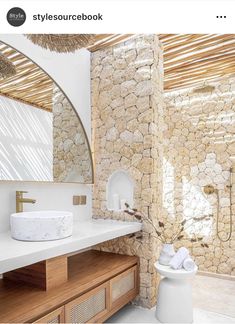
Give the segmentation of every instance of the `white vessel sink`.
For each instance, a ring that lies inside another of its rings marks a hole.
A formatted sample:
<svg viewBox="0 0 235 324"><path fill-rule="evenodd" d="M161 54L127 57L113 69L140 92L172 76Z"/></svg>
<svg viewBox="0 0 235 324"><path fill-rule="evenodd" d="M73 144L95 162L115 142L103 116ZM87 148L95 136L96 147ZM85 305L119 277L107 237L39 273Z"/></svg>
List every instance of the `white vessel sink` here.
<svg viewBox="0 0 235 324"><path fill-rule="evenodd" d="M11 235L13 239L24 241L46 241L62 239L68 237L72 235L73 225L73 213L66 211L37 211L35 212L24 212L11 214L10 219L11 231Z"/></svg>

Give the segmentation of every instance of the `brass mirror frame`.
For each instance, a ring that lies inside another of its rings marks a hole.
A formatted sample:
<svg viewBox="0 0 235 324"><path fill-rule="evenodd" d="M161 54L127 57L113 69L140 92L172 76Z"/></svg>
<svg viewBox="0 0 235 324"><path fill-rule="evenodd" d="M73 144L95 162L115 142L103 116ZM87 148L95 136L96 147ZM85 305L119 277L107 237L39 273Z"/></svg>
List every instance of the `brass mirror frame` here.
<svg viewBox="0 0 235 324"><path fill-rule="evenodd" d="M90 144L88 138L87 134L85 130L84 126L78 113L71 101L66 94L61 88L57 82L51 77L49 73L48 73L37 63L33 60L30 57L11 45L0 39L0 42L10 47L24 56L32 62L47 75L60 90L64 96L68 101L75 113L82 127L87 144L91 163L91 169L92 173L91 178L91 182L64 182L48 181L20 180L0 180L2 182L26 182L45 183L68 184L68 183L77 184L94 184L94 170L93 157Z"/></svg>

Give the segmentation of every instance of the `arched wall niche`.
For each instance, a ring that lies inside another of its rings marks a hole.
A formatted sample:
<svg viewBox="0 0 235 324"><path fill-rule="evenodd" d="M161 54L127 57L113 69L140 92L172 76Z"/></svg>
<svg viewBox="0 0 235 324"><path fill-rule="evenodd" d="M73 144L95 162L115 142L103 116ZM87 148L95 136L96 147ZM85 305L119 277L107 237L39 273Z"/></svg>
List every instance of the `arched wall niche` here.
<svg viewBox="0 0 235 324"><path fill-rule="evenodd" d="M110 176L107 183L106 190L106 195L107 209L113 211L121 211L126 208L125 207L125 202L129 204L129 206L133 207L134 193L134 181L126 170L122 169L121 169L114 171Z"/></svg>

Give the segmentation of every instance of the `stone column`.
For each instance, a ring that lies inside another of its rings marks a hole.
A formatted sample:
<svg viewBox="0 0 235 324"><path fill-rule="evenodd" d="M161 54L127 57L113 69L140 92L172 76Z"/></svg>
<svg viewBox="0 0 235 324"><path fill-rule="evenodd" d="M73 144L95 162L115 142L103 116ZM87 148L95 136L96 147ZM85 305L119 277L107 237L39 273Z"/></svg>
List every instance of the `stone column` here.
<svg viewBox="0 0 235 324"><path fill-rule="evenodd" d="M126 169L135 182L134 195L134 206L153 220L157 220L161 209L162 155L161 148L162 132L163 96L163 71L162 50L158 37L154 35L143 35L115 46L97 51L92 54L91 70L92 86L93 145L94 153L95 179L93 201L93 215L97 218L106 218L133 221L133 217L121 212L108 211L106 204L106 185L109 177L116 169ZM153 265L158 255L159 244L151 234L152 229L148 224L144 222L143 237L125 237L108 242L97 247L103 250L132 255L138 255L140 259L140 295L135 302L145 307L150 307L155 304L157 279Z"/></svg>

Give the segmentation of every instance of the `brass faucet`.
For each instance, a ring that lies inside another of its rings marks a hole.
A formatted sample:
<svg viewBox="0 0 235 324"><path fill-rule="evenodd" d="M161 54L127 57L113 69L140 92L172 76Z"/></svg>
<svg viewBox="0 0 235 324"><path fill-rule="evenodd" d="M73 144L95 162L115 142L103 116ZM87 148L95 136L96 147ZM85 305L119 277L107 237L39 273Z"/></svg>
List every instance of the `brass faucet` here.
<svg viewBox="0 0 235 324"><path fill-rule="evenodd" d="M16 191L16 213L23 212L23 204L26 203L31 203L33 204L37 201L34 199L24 198L23 195L25 193L27 193L27 191Z"/></svg>

